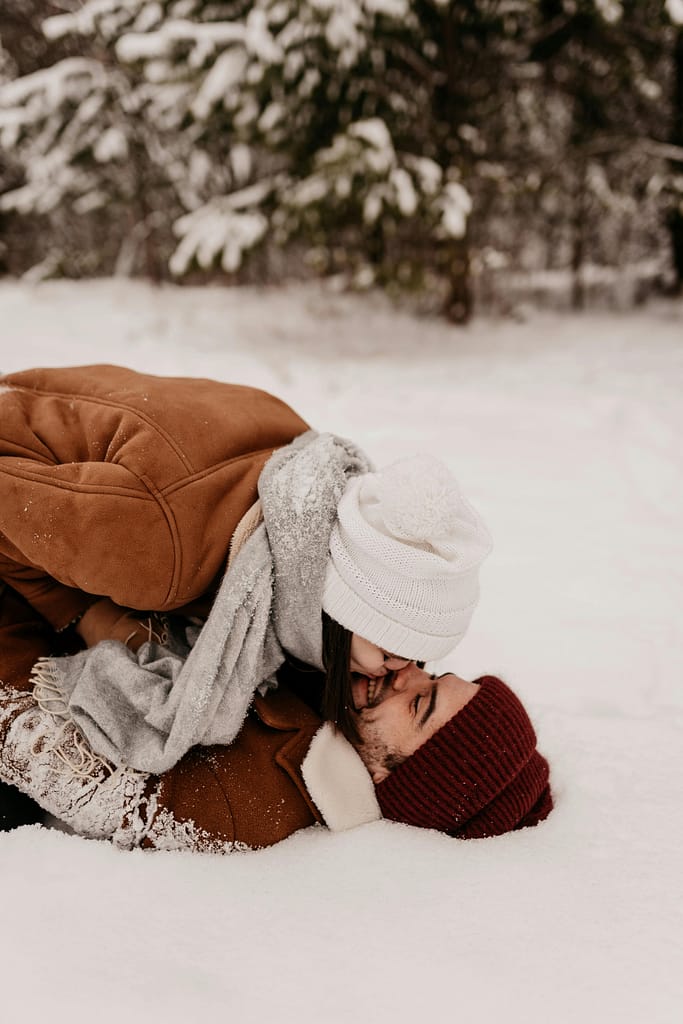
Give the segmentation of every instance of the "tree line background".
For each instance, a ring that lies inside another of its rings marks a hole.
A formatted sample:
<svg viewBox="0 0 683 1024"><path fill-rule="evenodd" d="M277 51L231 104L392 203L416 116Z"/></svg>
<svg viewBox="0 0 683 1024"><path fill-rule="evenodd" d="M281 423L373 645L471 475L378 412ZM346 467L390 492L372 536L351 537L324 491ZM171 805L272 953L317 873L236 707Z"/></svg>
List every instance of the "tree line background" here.
<svg viewBox="0 0 683 1024"><path fill-rule="evenodd" d="M198 0L3 0L0 12L0 273L40 278L124 274L185 281L278 282L289 278L334 274L354 287L381 286L438 305L453 322L466 322L475 305L505 307L516 295L563 281L565 300L580 308L604 282L626 282L629 301L638 301L654 286L679 294L683 289L683 0L264 0L221 2Z"/></svg>

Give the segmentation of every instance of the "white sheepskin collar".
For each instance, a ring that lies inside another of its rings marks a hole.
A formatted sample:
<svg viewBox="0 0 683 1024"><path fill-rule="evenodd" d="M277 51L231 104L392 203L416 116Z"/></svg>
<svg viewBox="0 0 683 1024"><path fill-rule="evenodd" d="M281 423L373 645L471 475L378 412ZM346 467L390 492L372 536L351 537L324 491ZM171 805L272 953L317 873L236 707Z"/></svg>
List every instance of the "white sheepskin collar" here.
<svg viewBox="0 0 683 1024"><path fill-rule="evenodd" d="M341 831L382 818L371 777L356 750L331 723L325 722L314 736L301 767L302 774L309 793L329 829L333 831Z"/></svg>

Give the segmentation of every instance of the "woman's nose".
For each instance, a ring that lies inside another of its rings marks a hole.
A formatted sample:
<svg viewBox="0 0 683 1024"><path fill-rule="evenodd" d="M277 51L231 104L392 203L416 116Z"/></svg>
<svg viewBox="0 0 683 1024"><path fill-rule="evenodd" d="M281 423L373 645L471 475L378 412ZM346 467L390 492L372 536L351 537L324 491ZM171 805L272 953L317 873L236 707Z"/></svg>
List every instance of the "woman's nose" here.
<svg viewBox="0 0 683 1024"><path fill-rule="evenodd" d="M387 655L384 660L384 667L389 671L398 671L413 663L410 659L405 659L391 655Z"/></svg>
<svg viewBox="0 0 683 1024"><path fill-rule="evenodd" d="M397 692L402 692L410 685L414 671L418 671L413 661L405 660L401 660L401 667L396 670L391 684L393 689Z"/></svg>

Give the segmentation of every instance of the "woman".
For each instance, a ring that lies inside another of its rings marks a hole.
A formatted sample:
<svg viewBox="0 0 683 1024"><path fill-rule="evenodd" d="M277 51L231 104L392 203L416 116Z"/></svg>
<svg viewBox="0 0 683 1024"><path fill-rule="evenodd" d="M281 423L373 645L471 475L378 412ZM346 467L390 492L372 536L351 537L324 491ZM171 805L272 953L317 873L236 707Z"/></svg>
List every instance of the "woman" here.
<svg viewBox="0 0 683 1024"><path fill-rule="evenodd" d="M315 670L323 673L322 713L349 734L354 733L349 708L359 695L371 705L383 677L408 663L444 657L463 636L478 596L478 567L491 546L487 531L445 468L435 460L408 460L375 474L365 454L351 442L314 431L283 402L258 390L204 380L152 377L115 366L31 370L0 378L0 577L46 619L63 644L88 644L88 650L42 663L35 668L36 693L44 702L62 702L98 755L145 771L162 773L195 744L229 743L239 731L255 690L266 690L285 661L294 665L313 702Z"/></svg>

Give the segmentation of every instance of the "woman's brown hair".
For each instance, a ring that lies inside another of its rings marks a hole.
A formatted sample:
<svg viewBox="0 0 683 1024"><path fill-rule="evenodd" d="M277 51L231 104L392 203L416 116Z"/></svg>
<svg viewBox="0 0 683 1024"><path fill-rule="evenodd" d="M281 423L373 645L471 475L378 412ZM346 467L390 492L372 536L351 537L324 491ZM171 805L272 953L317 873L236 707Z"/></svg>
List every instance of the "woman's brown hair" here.
<svg viewBox="0 0 683 1024"><path fill-rule="evenodd" d="M322 611L323 663L325 671L325 684L321 712L324 719L332 722L350 742L360 742L360 737L352 714L353 704L351 680L350 660L352 633Z"/></svg>
<svg viewBox="0 0 683 1024"><path fill-rule="evenodd" d="M322 611L323 663L325 674L325 682L320 711L323 718L338 727L347 740L353 743L361 743L360 738L353 712L354 706L351 686L352 680L350 668L352 633ZM419 668L424 668L424 661L415 661Z"/></svg>

